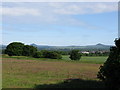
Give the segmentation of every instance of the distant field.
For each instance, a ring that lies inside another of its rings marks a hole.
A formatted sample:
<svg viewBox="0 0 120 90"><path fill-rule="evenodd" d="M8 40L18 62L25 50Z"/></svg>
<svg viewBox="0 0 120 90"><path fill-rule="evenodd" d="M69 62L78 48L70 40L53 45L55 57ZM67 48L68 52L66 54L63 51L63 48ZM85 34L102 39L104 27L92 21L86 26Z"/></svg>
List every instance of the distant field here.
<svg viewBox="0 0 120 90"><path fill-rule="evenodd" d="M64 55L63 54L62 59L56 60L58 59L53 59L39 58L35 58L23 56L12 56L12 57L5 55L3 55L3 58L12 58L16 59L29 60L39 60L52 61L60 61L71 62L84 63L98 64L102 64L107 60L108 56L90 56L92 57L88 56L82 56L80 60L81 61L76 61L70 60L69 55Z"/></svg>
<svg viewBox="0 0 120 90"><path fill-rule="evenodd" d="M69 79L74 79L78 78L86 81L79 82L80 85L77 86L82 87L89 87L89 85L93 85L93 87L98 87L94 84L97 84L99 88L100 86L100 85L96 83L97 81L96 75L99 69L99 66L105 61L107 57L83 57L82 56L81 61L71 61L68 56L63 56L63 59L61 60L42 59L34 59L34 58L19 56L21 57L11 57L11 58L7 56L3 56L3 77L3 88L33 88L37 85L40 87L47 87L50 85L56 85L63 82L64 80ZM63 84L59 84L66 87L68 87L67 86ZM93 84L92 84L94 80L96 82ZM87 81L88 80L93 80L91 81ZM68 86L70 86L69 84ZM98 64L95 64L96 63ZM85 83L87 84L84 84ZM81 85L83 86L80 86Z"/></svg>
<svg viewBox="0 0 120 90"><path fill-rule="evenodd" d="M108 56L90 56L92 57L88 56L82 56L79 62L78 60L77 62L84 63L98 64L102 64L107 60ZM63 60L70 60L71 61L69 57L70 56L63 56ZM73 62L75 62L74 60Z"/></svg>

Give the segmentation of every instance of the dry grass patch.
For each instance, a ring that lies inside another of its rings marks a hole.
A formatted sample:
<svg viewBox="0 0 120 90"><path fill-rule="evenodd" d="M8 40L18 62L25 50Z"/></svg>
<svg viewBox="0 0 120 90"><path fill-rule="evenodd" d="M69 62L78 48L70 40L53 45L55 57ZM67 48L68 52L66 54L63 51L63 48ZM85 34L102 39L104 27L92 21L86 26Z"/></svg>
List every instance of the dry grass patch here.
<svg viewBox="0 0 120 90"><path fill-rule="evenodd" d="M52 62L48 61L30 60L25 60L9 58L3 58L3 87L5 88L9 88L9 87L13 88L16 87L27 88L25 87L30 88L34 87L35 84L48 84L57 83L63 81L64 79L71 78L78 78L85 79L96 80L96 75L98 71L100 64L92 64L80 63L74 62L76 63L71 62L59 61Z"/></svg>

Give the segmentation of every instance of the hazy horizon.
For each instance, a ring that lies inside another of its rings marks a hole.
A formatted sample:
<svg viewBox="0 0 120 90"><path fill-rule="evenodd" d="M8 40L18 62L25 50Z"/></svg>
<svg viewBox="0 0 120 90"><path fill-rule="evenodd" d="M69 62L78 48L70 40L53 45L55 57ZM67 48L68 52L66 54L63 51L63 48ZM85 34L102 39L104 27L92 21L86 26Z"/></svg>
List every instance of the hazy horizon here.
<svg viewBox="0 0 120 90"><path fill-rule="evenodd" d="M114 44L113 45L112 44L96 43L95 44L86 44L86 45L72 45L72 44L71 45L48 45L48 44L37 44L37 43L24 43L24 42L21 42L22 43L26 45L36 44L35 45L41 45L41 46L89 46L89 45L97 45L97 44L102 44L102 45L110 45L110 46L114 46ZM0 45L7 45L10 44L9 42L8 44L0 44ZM20 42L20 41L13 41L13 42ZM12 43L12 42L11 43Z"/></svg>

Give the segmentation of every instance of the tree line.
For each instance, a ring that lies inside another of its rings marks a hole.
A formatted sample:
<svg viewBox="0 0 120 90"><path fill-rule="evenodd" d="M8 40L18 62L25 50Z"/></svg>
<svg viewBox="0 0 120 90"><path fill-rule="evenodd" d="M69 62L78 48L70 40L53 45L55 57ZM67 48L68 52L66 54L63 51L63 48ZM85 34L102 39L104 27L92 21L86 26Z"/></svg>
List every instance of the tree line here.
<svg viewBox="0 0 120 90"><path fill-rule="evenodd" d="M44 50L38 51L36 47L29 45L24 45L23 43L19 42L13 42L9 44L6 48L4 52L4 53L9 55L10 56L28 56L36 58L45 58L58 59L62 59L62 54L65 54L67 52L63 53L65 52L56 51L52 51ZM72 60L80 60L81 57L81 53L80 55L79 50L71 50L73 51L69 52L70 57L68 57Z"/></svg>

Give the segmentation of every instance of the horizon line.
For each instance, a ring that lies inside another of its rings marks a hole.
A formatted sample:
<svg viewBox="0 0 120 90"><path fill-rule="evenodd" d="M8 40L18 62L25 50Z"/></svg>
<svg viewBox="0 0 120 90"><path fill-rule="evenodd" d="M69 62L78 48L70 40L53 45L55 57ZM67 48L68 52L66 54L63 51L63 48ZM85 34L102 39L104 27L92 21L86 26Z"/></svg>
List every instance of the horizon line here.
<svg viewBox="0 0 120 90"><path fill-rule="evenodd" d="M24 43L22 44L28 45L35 44L35 45L48 46L84 46L95 45L99 44L104 45L114 46L114 44L106 44L102 43L92 44L78 45L55 45L43 44L38 44L34 43L26 44L28 43ZM3 44L1 43L0 45L9 45L11 43L7 44ZM21 41L21 43L22 43L22 42Z"/></svg>

